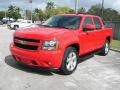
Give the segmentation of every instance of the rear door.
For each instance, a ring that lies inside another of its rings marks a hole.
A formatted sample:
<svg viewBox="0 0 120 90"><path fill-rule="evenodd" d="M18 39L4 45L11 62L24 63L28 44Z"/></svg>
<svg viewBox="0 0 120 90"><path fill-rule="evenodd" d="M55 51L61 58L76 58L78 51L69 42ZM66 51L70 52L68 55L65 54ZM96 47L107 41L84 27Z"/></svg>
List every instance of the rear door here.
<svg viewBox="0 0 120 90"><path fill-rule="evenodd" d="M102 27L103 25L102 24L102 20L101 22L100 18L96 17L93 17L94 22L95 26L96 27L94 33L95 31L96 43L96 49L102 48L104 44L105 39L104 36L104 27Z"/></svg>

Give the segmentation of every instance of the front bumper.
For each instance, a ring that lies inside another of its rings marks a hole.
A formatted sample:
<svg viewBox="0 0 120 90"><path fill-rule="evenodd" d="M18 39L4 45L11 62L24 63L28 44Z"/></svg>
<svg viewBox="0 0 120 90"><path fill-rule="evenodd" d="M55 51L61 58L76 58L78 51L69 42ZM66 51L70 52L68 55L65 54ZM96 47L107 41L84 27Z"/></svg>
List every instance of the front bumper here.
<svg viewBox="0 0 120 90"><path fill-rule="evenodd" d="M13 56L17 62L27 65L31 66L35 66L45 68L60 68L62 62L63 52L59 51L61 50L55 51L44 51L42 50L34 51L22 49L17 47L12 44L10 46L10 50Z"/></svg>

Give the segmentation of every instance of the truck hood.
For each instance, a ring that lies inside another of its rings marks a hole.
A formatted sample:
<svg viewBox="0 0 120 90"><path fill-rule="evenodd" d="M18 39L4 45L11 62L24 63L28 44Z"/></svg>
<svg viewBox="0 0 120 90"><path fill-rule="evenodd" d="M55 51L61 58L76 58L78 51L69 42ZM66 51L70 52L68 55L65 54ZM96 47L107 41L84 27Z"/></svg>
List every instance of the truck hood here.
<svg viewBox="0 0 120 90"><path fill-rule="evenodd" d="M39 39L44 38L42 39L47 38L60 36L66 33L71 32L67 29L61 28L52 28L44 27L40 26L42 27L27 28L20 30L16 31L14 34L14 36L22 37L26 38L24 37L29 38L34 38Z"/></svg>

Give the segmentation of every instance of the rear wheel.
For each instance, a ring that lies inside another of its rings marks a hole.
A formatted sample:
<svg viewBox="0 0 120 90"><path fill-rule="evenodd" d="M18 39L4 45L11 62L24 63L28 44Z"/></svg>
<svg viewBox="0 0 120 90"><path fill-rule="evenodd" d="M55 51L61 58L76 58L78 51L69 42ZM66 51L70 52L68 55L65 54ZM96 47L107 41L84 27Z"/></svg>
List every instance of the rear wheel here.
<svg viewBox="0 0 120 90"><path fill-rule="evenodd" d="M15 25L14 28L16 30L20 27L17 25Z"/></svg>
<svg viewBox="0 0 120 90"><path fill-rule="evenodd" d="M104 56L105 56L109 53L110 47L110 43L107 39L106 41L103 48L102 49L101 53L100 54Z"/></svg>
<svg viewBox="0 0 120 90"><path fill-rule="evenodd" d="M62 65L60 69L61 73L65 75L68 75L73 73L76 69L78 62L77 64L78 60L78 54L75 48L71 47L68 47L65 52L63 59Z"/></svg>

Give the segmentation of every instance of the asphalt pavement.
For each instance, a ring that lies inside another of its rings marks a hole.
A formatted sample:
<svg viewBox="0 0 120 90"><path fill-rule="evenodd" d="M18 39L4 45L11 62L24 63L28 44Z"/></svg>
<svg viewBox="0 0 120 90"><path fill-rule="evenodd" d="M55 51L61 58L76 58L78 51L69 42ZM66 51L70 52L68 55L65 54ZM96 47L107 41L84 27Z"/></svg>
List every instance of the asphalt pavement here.
<svg viewBox="0 0 120 90"><path fill-rule="evenodd" d="M79 64L74 74L68 76L62 75L57 72L46 71L34 68L31 68L19 65L20 64L17 64L11 56L9 49L9 44L12 42L14 30L10 30L5 26L0 26L0 90L120 90L120 53L112 51L106 56L102 56L96 55L87 59L80 63Z"/></svg>

